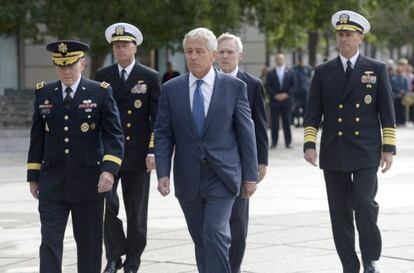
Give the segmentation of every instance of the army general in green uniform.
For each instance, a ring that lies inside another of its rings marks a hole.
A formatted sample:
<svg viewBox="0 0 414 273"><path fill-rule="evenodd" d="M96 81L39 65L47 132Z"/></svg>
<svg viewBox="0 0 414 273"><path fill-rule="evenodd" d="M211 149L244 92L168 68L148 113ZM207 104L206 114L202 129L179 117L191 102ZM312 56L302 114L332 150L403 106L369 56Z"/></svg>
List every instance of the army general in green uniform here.
<svg viewBox="0 0 414 273"><path fill-rule="evenodd" d="M389 77L384 64L363 56L359 51L359 46L363 40L363 35L369 31L371 25L362 15L345 10L335 13L332 17L332 24L335 30L339 56L317 67L312 82L305 120L305 136L304 151L306 160L316 167L316 139L318 130L322 125L322 134L320 148L320 166L324 173L335 245L342 264L344 273L359 273L360 263L355 250L355 239L354 216L359 236L359 243L365 273L379 273L376 262L381 256L381 235L377 225L378 205L375 199L378 184L377 172L380 165L383 173L389 170L396 150L395 141L395 118Z"/></svg>

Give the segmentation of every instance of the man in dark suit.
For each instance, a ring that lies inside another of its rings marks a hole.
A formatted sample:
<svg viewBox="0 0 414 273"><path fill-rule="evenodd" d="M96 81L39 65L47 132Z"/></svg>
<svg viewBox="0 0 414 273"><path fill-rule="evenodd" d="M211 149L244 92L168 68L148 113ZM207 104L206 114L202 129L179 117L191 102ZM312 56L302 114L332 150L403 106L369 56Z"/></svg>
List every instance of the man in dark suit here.
<svg viewBox="0 0 414 273"><path fill-rule="evenodd" d="M396 149L395 142L395 117L390 83L385 64L363 56L359 53L359 47L363 40L363 35L371 29L369 23L362 15L345 9L332 15L332 24L335 30L339 56L317 67L312 81L305 122L305 136L304 151L306 160L316 167L316 136L323 116L323 128L320 149L320 167L324 172L332 227L335 245L342 264L344 273L359 273L360 263L355 248L354 214L359 236L359 244L365 273L379 273L376 263L381 254L381 235L377 225L378 205L375 199L378 185L377 172L380 165L383 173L390 169Z"/></svg>
<svg viewBox="0 0 414 273"><path fill-rule="evenodd" d="M268 161L268 143L266 115L263 96L264 96L264 90L261 80L246 72L241 70L238 65L242 57L243 45L239 37L228 33L223 33L218 39L218 54L217 61L220 68L223 72L232 76L240 79L247 84L247 92L249 104L255 128L256 141L259 169L258 183L265 177ZM229 257L230 257L231 273L240 273L240 269L246 247L246 241L248 229L249 209L249 199L243 198L240 195L235 199L230 220L230 226L232 239Z"/></svg>
<svg viewBox="0 0 414 273"><path fill-rule="evenodd" d="M117 106L112 96L112 90L108 83L100 83L84 78L81 74L86 64L84 57L89 45L76 41L58 41L47 45L47 50L53 52L53 60L59 80L47 84L43 82L37 84L33 120L30 137L30 146L28 156L27 180L30 184L30 191L34 198L39 199L38 209L40 214L42 242L40 248L40 273L61 273L64 234L69 214L71 213L74 237L77 245L77 261L79 273L100 273L101 268L102 246L103 193L111 190L116 175L121 164L123 153L123 138Z"/></svg>
<svg viewBox="0 0 414 273"><path fill-rule="evenodd" d="M268 72L265 85L270 101L271 125L271 135L272 141L271 148L276 148L278 140L279 128L279 119L281 116L283 128L286 148L291 148L292 137L290 125L291 123L291 115L293 103L293 94L295 86L295 75L293 71L287 68L286 69L284 55L280 53L276 55L276 67Z"/></svg>
<svg viewBox="0 0 414 273"><path fill-rule="evenodd" d="M135 61L135 55L137 51L137 46L141 44L143 39L141 32L135 26L125 23L116 23L107 28L105 35L107 40L112 46L113 53L117 63L99 70L96 74L97 81L108 81L114 89L114 97L119 108L122 128L125 136L125 156L119 173L115 180L112 194L106 198L106 209L104 225L104 239L106 251L107 264L104 273L115 273L122 265L121 255L127 254L123 265L125 273L137 273L141 260L141 256L147 243L147 218L149 191L150 173L155 166L153 151L153 126L156 116L160 91L160 79L157 72ZM122 183L122 191L127 220L127 234L124 233L122 220L118 218L119 208L119 201L117 190L119 179Z"/></svg>
<svg viewBox="0 0 414 273"><path fill-rule="evenodd" d="M174 174L175 192L184 213L189 231L195 244L197 266L200 273L230 273L229 254L231 239L229 222L235 197L242 186L242 196L247 199L255 192L258 166L254 129L247 97L246 84L236 78L224 74L215 70L212 65L216 57L217 40L213 33L205 28L197 28L186 34L183 41L183 46L189 73L170 80L163 86L155 129L155 157L157 165L158 189L163 196L170 192L170 181L171 159L174 149Z"/></svg>
<svg viewBox="0 0 414 273"><path fill-rule="evenodd" d="M162 78L162 83L164 83L171 79L180 75L180 73L179 72L174 70L174 66L172 62L167 62L167 70L164 74Z"/></svg>

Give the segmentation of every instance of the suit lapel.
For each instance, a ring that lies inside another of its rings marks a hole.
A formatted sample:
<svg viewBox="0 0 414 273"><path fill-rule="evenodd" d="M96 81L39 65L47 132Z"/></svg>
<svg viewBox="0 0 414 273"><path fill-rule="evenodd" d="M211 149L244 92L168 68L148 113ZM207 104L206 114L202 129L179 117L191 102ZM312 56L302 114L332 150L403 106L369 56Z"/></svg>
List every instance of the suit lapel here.
<svg viewBox="0 0 414 273"><path fill-rule="evenodd" d="M223 86L223 82L221 79L222 76L216 71L215 72L216 74L215 79L214 86L210 103L203 129L201 135L203 136L206 131L211 123L212 122L212 118L219 103L218 102L220 96L217 94L221 91L219 90L224 90Z"/></svg>
<svg viewBox="0 0 414 273"><path fill-rule="evenodd" d="M339 54L338 57L336 58L337 59L332 61L330 66L331 68L329 69L338 83L342 90L345 86L346 81L346 77L345 72L340 59Z"/></svg>
<svg viewBox="0 0 414 273"><path fill-rule="evenodd" d="M355 64L354 68L352 72L351 77L346 83L344 91L342 95L341 100L342 101L348 96L351 91L355 86L358 82L358 79L362 74L364 68L365 62L365 57L364 57L360 54Z"/></svg>

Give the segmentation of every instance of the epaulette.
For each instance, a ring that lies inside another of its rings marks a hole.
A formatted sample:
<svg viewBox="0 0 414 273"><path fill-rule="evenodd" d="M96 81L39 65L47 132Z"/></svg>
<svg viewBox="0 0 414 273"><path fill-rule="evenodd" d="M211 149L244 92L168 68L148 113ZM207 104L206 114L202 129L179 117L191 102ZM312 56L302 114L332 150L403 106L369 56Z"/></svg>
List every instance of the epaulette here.
<svg viewBox="0 0 414 273"><path fill-rule="evenodd" d="M41 89L45 86L46 82L43 81L36 84L36 89L37 91Z"/></svg>
<svg viewBox="0 0 414 273"><path fill-rule="evenodd" d="M100 87L105 88L103 89L107 89L110 85L110 84L104 81L102 83L101 81Z"/></svg>

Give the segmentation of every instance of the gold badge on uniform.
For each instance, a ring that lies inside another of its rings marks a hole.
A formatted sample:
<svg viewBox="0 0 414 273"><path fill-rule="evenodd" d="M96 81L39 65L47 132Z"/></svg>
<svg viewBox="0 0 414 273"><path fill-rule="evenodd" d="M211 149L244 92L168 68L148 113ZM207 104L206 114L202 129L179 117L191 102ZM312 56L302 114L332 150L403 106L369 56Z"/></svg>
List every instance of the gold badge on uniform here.
<svg viewBox="0 0 414 273"><path fill-rule="evenodd" d="M364 99L364 100L366 104L370 104L372 101L372 99L371 95L366 95Z"/></svg>
<svg viewBox="0 0 414 273"><path fill-rule="evenodd" d="M136 101L135 99L134 106L134 107L138 109L142 107L142 103L141 100L137 99Z"/></svg>
<svg viewBox="0 0 414 273"><path fill-rule="evenodd" d="M82 123L81 127L81 131L85 133L86 132L89 130L89 124L85 122L86 123Z"/></svg>
<svg viewBox="0 0 414 273"><path fill-rule="evenodd" d="M49 132L49 127L47 122L45 122L45 131L48 132Z"/></svg>
<svg viewBox="0 0 414 273"><path fill-rule="evenodd" d="M96 126L96 124L95 123L91 123L90 125L90 129L93 130L95 130Z"/></svg>

